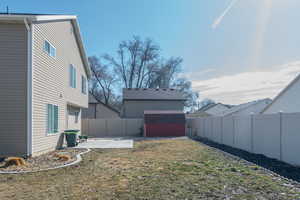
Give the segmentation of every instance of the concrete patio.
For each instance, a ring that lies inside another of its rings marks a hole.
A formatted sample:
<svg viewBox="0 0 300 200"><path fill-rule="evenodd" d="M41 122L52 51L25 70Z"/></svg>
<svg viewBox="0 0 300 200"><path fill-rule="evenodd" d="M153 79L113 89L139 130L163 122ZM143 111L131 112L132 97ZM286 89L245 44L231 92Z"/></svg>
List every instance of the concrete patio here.
<svg viewBox="0 0 300 200"><path fill-rule="evenodd" d="M81 143L77 146L74 148L88 148L105 149L124 148L133 148L133 141L132 139L114 138L92 138L85 142Z"/></svg>

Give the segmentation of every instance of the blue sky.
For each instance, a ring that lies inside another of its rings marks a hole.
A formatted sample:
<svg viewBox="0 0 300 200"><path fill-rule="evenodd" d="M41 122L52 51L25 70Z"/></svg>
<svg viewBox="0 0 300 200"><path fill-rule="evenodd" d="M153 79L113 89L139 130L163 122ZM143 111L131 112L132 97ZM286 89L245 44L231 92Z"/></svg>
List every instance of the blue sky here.
<svg viewBox="0 0 300 200"><path fill-rule="evenodd" d="M54 13L59 14L73 14L78 15L86 50L88 55L101 55L105 53L114 53L120 41L129 39L134 35L138 35L144 38L149 37L161 46L164 56L180 56L184 58L183 69L183 75L192 80L194 89L200 92L201 98L211 98L217 101L234 104L267 97L273 97L290 81L300 72L300 27L297 22L300 17L300 1L296 0L90 0L86 1L56 0L47 1L35 0L0 0L0 10L4 12L7 4L12 12ZM234 5L224 17L220 24L213 30L212 23L219 17L232 1L234 1Z"/></svg>

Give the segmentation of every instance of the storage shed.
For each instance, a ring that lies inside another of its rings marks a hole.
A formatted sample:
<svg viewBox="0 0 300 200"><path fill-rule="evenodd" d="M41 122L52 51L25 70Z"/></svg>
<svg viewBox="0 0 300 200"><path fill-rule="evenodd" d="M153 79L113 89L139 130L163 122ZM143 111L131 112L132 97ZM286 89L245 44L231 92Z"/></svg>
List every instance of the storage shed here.
<svg viewBox="0 0 300 200"><path fill-rule="evenodd" d="M149 111L144 111L144 136L147 137L170 137L185 136L185 115L183 111L179 111L167 110L162 111L148 110Z"/></svg>

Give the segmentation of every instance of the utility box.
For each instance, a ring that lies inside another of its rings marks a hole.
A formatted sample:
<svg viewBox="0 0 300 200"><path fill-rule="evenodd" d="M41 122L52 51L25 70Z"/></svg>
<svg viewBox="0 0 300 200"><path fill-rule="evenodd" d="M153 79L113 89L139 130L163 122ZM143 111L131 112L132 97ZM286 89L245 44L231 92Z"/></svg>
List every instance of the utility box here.
<svg viewBox="0 0 300 200"><path fill-rule="evenodd" d="M166 110L162 111L148 110L144 112L144 136L147 137L174 137L185 136L185 126L186 121L185 119L185 115L183 111Z"/></svg>

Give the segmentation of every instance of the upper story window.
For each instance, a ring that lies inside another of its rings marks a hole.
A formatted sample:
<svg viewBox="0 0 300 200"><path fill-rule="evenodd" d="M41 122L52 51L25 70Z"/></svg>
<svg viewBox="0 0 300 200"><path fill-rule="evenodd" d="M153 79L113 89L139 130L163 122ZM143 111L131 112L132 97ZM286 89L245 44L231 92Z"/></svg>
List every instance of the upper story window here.
<svg viewBox="0 0 300 200"><path fill-rule="evenodd" d="M54 46L49 43L49 42L45 40L44 43L44 51L50 56L54 58L56 57L56 50Z"/></svg>
<svg viewBox="0 0 300 200"><path fill-rule="evenodd" d="M75 88L76 88L76 71L75 67L71 64L69 70L69 83L70 87Z"/></svg>
<svg viewBox="0 0 300 200"><path fill-rule="evenodd" d="M83 75L82 77L81 81L82 79L82 85L81 83L82 87L82 92L83 94L87 94L87 80Z"/></svg>

